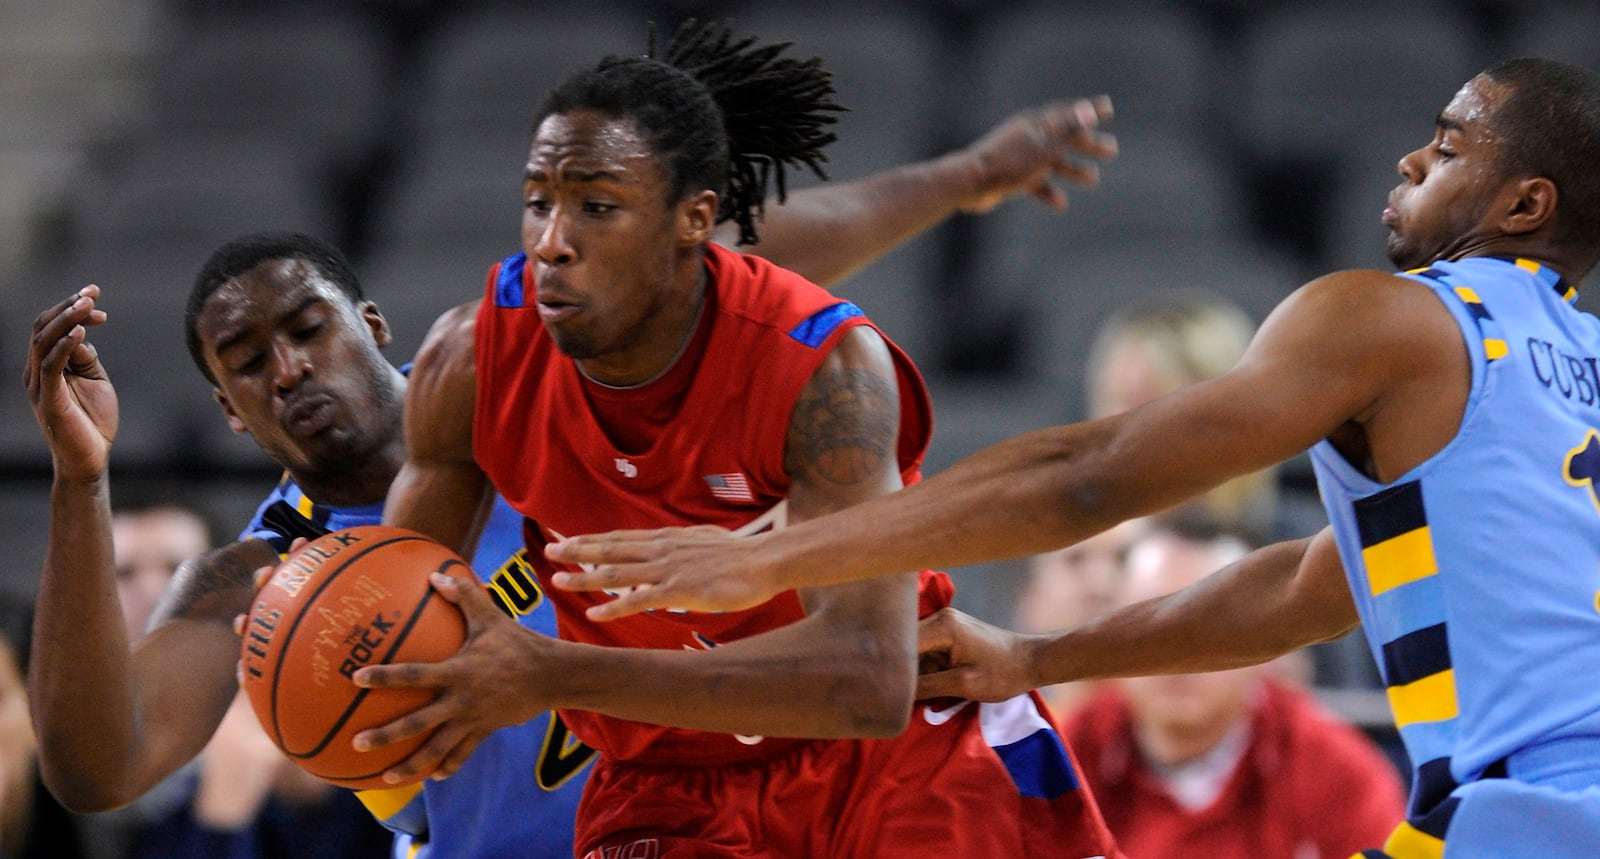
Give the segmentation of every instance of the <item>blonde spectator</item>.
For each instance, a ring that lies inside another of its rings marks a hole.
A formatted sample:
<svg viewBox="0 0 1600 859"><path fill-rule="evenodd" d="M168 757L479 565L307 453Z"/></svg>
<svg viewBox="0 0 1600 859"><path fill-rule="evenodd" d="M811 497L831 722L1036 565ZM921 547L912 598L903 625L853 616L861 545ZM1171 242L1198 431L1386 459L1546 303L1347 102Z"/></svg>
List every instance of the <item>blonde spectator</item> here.
<svg viewBox="0 0 1600 859"><path fill-rule="evenodd" d="M1091 419L1122 413L1188 385L1223 374L1242 357L1256 326L1240 307L1218 294L1196 289L1167 291L1117 311L1102 324L1091 347L1087 365L1087 400ZM1277 470L1270 468L1230 480L1192 502L1214 516L1263 537L1273 534L1278 503Z"/></svg>

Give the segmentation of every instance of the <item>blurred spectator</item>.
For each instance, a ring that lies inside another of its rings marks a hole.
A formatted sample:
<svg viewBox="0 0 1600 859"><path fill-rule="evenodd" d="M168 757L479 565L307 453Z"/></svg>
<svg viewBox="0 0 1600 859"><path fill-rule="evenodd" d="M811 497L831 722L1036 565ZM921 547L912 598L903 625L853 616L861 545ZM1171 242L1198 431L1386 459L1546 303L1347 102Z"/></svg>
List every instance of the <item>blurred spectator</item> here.
<svg viewBox="0 0 1600 859"><path fill-rule="evenodd" d="M1091 347L1087 365L1087 400L1091 419L1122 413L1189 385L1218 376L1238 362L1254 334L1255 326L1243 310L1220 295L1200 290L1172 290L1128 306L1114 313L1102 324ZM1268 469L1228 481L1197 501L1209 514L1263 538L1275 536L1277 507L1276 470ZM1301 537L1313 532L1309 530L1287 536Z"/></svg>
<svg viewBox="0 0 1600 859"><path fill-rule="evenodd" d="M1244 311L1220 295L1200 290L1170 290L1129 305L1108 317L1099 327L1087 361L1086 396L1091 419L1115 415L1228 370L1240 359L1254 334L1254 326ZM1024 632L1043 632L1070 627L1115 606L1121 582L1123 556L1144 525L1135 519L1070 547L1030 558L1028 583L1017 604L1013 627ZM1277 499L1274 471L1270 469L1227 482L1190 505L1254 535L1264 537L1272 532ZM1040 690L1058 718L1082 704L1097 684L1074 682ZM1301 656L1286 661L1285 670L1304 677L1308 660Z"/></svg>
<svg viewBox="0 0 1600 859"><path fill-rule="evenodd" d="M1086 394L1091 417L1103 417L1123 412L1186 386L1221 374L1240 360L1256 330L1248 315L1229 299L1200 289L1166 291L1117 311L1102 324L1092 345L1087 365ZM1246 533L1252 541L1268 542L1309 536L1328 524L1319 500L1312 492L1279 493L1279 468L1270 468L1228 481L1186 505ZM1280 657L1273 665L1280 677L1296 683L1381 688L1369 651L1358 634ZM1309 464L1304 454L1296 461Z"/></svg>
<svg viewBox="0 0 1600 859"><path fill-rule="evenodd" d="M1141 531L1144 520L1130 520L1072 546L1034 556L1028 562L1027 582L1018 600L1014 615L1014 628L1022 632L1039 633L1068 628L1116 606L1122 584L1124 556L1129 545ZM1059 719L1085 701L1096 685L1091 682L1056 684L1040 690L1051 710Z"/></svg>
<svg viewBox="0 0 1600 859"><path fill-rule="evenodd" d="M181 563L210 549L215 544L213 523L201 510L184 502L152 496L114 505L112 520L113 553L116 560L117 593L130 641L142 637L165 589ZM141 842L148 827L173 814L189 800L196 779L193 766L159 784L129 806L114 811L86 816L86 836L96 856L117 859L128 856L132 845Z"/></svg>
<svg viewBox="0 0 1600 859"><path fill-rule="evenodd" d="M212 524L201 511L184 503L168 500L151 500L117 506L113 513L112 534L118 593L130 639L141 637L164 590L181 563L210 549L214 544Z"/></svg>
<svg viewBox="0 0 1600 859"><path fill-rule="evenodd" d="M32 618L31 605L19 595L0 591L0 859L95 859L88 851L81 820L58 804L39 779L36 763L37 740L33 731L25 681Z"/></svg>
<svg viewBox="0 0 1600 859"><path fill-rule="evenodd" d="M192 782L192 800L144 833L129 851L132 859L382 859L390 854L392 835L376 823L351 792L316 779L289 762L269 740L241 692L198 761L198 770Z"/></svg>
<svg viewBox="0 0 1600 859"><path fill-rule="evenodd" d="M1369 738L1323 711L1308 693L1275 679L1266 665L1228 671L1126 679L1103 683L1088 703L1066 721L1066 733L1110 829L1130 859L1182 859L1186 857L1281 857L1285 859L1346 859L1366 845L1381 843L1405 815L1400 775ZM1154 517L1128 548L1119 606L1180 590L1249 553L1248 541L1210 518L1188 515Z"/></svg>
<svg viewBox="0 0 1600 859"><path fill-rule="evenodd" d="M235 701L203 755L124 810L90 816L104 855L154 859L302 859L377 859L388 855L391 837L349 792L318 780L292 764L271 743L242 694ZM112 516L112 533L119 598L131 640L143 635L166 587L182 563L215 545L213 524L199 508L164 498L119 506Z"/></svg>

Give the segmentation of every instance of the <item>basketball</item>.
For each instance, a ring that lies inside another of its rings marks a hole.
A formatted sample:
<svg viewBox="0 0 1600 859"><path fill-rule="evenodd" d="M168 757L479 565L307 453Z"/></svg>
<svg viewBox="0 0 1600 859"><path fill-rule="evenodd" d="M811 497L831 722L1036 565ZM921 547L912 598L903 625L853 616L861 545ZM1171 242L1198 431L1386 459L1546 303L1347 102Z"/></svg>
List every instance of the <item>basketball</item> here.
<svg viewBox="0 0 1600 859"><path fill-rule="evenodd" d="M350 676L365 665L441 661L453 655L465 641L465 620L458 608L438 595L428 583L431 572L471 577L470 565L450 549L417 532L385 526L361 526L326 534L287 556L263 584L248 615L242 647L242 684L264 729L277 746L301 768L331 783L354 789L395 787L381 780L382 772L408 757L428 739L428 734L368 751L357 751L350 742L357 732L386 724L432 701L435 693L420 689L366 689L355 686Z"/></svg>

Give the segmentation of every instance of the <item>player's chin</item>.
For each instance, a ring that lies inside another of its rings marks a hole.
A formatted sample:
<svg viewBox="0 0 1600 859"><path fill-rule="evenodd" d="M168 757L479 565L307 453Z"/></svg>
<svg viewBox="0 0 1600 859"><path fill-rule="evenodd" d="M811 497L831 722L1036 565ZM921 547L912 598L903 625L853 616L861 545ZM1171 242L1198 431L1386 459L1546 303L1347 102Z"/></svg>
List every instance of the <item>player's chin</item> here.
<svg viewBox="0 0 1600 859"><path fill-rule="evenodd" d="M1433 260L1410 245L1405 240L1399 233L1391 229L1385 240L1385 251L1386 257L1397 270L1408 270L1425 266Z"/></svg>

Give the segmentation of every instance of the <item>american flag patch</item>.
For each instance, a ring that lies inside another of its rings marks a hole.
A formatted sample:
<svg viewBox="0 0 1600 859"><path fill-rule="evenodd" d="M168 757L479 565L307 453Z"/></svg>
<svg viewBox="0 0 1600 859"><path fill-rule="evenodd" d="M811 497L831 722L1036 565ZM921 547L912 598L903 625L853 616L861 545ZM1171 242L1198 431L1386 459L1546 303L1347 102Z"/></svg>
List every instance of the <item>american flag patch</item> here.
<svg viewBox="0 0 1600 859"><path fill-rule="evenodd" d="M753 495L745 476L741 473L706 475L703 478L709 486L714 497L725 501L750 502L754 500Z"/></svg>

